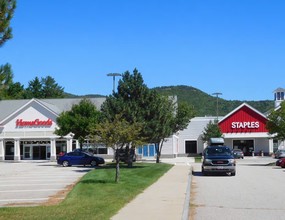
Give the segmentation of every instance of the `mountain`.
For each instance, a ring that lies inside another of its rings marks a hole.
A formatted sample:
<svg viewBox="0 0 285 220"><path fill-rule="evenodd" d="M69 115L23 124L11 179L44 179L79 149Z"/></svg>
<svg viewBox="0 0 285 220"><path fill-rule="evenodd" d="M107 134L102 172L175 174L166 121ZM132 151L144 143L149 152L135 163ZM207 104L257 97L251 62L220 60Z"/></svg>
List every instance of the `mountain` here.
<svg viewBox="0 0 285 220"><path fill-rule="evenodd" d="M189 86L181 85L176 86L172 86L156 87L152 89L155 90L160 94L170 96L177 96L178 102L185 102L192 106L195 110L196 116L217 116L217 98L202 91L196 88ZM218 100L218 116L225 116L233 110L240 105L245 102L262 113L265 113L274 108L274 101L270 100L258 101L248 101L230 100L226 100L219 97ZM107 97L102 95L96 94L90 94L82 96L78 96L70 93L65 93L65 98L86 98Z"/></svg>
<svg viewBox="0 0 285 220"><path fill-rule="evenodd" d="M196 88L189 86L180 85L178 86L170 86L158 87L152 88L162 95L172 96L177 95L178 102L185 102L192 106L196 112L196 116L217 116L217 98L206 93ZM274 108L274 100L254 101L248 101L230 100L226 100L219 97L218 100L218 116L224 116L229 113L233 110L240 105L245 102L262 113L265 113Z"/></svg>
<svg viewBox="0 0 285 220"><path fill-rule="evenodd" d="M96 94L89 94L81 96L72 94L70 93L64 93L64 97L67 98L98 98L105 97L107 96Z"/></svg>

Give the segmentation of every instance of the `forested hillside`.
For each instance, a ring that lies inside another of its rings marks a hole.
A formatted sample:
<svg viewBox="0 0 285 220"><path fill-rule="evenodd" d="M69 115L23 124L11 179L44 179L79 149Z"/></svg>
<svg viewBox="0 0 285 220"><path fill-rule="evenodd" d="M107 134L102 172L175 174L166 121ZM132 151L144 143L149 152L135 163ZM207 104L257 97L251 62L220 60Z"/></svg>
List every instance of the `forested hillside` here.
<svg viewBox="0 0 285 220"><path fill-rule="evenodd" d="M216 97L208 94L196 88L189 86L168 86L166 87L157 87L152 89L157 90L160 94L167 95L176 95L178 99L178 102L185 102L191 105L195 110L197 116L216 116L217 101ZM224 116L229 113L241 104L245 102L262 113L266 113L267 112L274 107L274 100L254 101L249 101L229 100L225 100L221 98L218 98L219 116Z"/></svg>

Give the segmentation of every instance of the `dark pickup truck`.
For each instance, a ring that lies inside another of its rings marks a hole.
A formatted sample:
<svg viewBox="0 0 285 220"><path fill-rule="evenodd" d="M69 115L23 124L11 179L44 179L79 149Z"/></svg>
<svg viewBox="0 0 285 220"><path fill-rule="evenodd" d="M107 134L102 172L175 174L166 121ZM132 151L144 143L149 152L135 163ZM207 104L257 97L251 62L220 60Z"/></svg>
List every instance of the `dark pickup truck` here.
<svg viewBox="0 0 285 220"><path fill-rule="evenodd" d="M232 151L229 147L225 146L219 146L209 146L205 148L203 152L202 167L202 171L203 175L207 175L213 173L226 173L224 174L235 176L236 174L236 164Z"/></svg>

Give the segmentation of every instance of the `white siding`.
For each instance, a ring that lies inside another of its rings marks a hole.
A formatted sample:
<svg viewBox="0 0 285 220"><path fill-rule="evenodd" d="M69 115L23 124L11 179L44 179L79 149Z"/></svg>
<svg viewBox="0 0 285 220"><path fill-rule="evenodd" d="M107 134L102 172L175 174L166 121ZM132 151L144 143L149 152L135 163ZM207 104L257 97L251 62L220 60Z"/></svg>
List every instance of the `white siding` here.
<svg viewBox="0 0 285 220"><path fill-rule="evenodd" d="M197 141L197 153L201 153L202 152L204 148L204 144L202 140L201 141L201 136L205 128L210 121L213 121L217 118L215 117L196 117L192 119L191 120L187 128L181 131L179 131L179 154L185 154L185 141Z"/></svg>

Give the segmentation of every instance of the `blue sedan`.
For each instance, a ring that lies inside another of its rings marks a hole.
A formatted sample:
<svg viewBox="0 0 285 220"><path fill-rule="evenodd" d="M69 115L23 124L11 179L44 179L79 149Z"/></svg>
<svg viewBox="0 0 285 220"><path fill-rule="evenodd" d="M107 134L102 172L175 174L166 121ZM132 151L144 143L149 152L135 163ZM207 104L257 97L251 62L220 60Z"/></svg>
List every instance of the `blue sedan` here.
<svg viewBox="0 0 285 220"><path fill-rule="evenodd" d="M105 160L103 158L96 156L83 152L70 152L60 156L57 160L57 164L61 165L65 167L75 165L87 165L96 166L100 164L104 164L105 162Z"/></svg>

